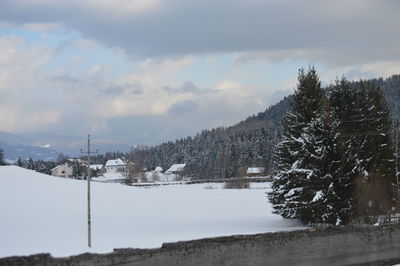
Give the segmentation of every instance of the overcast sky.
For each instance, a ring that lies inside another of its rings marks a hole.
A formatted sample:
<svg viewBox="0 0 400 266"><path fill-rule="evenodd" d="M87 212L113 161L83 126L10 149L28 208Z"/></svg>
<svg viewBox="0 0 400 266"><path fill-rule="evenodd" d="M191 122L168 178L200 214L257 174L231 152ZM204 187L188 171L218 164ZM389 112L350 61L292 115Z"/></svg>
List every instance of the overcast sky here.
<svg viewBox="0 0 400 266"><path fill-rule="evenodd" d="M93 136L122 141L128 144L157 143L161 141L194 134L201 129L231 125L253 114L261 111L294 90L298 68L315 65L323 81L329 83L338 76L345 75L352 79L400 74L400 0L207 0L0 0L0 131L15 133L31 133L42 132L84 137L90 132Z"/></svg>

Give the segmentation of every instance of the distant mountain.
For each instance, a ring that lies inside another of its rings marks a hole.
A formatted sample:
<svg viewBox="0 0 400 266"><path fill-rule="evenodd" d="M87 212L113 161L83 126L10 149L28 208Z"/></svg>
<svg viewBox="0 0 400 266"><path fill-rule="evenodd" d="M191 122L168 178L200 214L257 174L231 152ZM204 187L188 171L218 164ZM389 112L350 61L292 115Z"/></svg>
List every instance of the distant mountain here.
<svg viewBox="0 0 400 266"><path fill-rule="evenodd" d="M0 141L0 146L4 151L6 161L11 162L15 161L19 156L23 160L30 158L37 160L44 160L48 161L52 160L56 160L59 154L59 152L53 149L48 148L31 146L27 145L17 144L15 145L9 144L3 141Z"/></svg>
<svg viewBox="0 0 400 266"><path fill-rule="evenodd" d="M62 153L69 156L81 156L80 150L81 148L85 149L87 144L86 139L72 136L68 136L47 134L24 134L18 135L5 132L0 132L0 147L4 150L5 158L6 160L11 161L15 160L19 157L24 160L30 157L35 160L56 160L59 154ZM115 141L104 139L93 139L92 141L93 149L99 151L99 153L104 153L112 151L118 151L126 153L130 151L131 146Z"/></svg>
<svg viewBox="0 0 400 266"><path fill-rule="evenodd" d="M209 130L205 130L193 137L189 137L178 140L174 142L168 142L152 147L142 147L137 149L133 155L133 159L149 169L153 169L158 166L160 166L165 169L176 163L186 163L185 171L190 175L197 177L210 178L219 178L239 176L244 175L248 167L265 167L267 174L272 168L272 156L275 145L279 139L282 118L288 109L290 102L290 96L284 98L278 103L255 115L251 116L235 125L227 128L221 127Z"/></svg>

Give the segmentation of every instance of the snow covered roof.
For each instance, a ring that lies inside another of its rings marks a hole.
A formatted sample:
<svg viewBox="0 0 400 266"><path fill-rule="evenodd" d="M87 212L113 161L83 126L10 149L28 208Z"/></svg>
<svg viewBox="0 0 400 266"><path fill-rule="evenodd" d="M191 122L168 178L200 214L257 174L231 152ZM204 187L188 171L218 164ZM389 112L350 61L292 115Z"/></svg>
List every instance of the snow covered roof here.
<svg viewBox="0 0 400 266"><path fill-rule="evenodd" d="M119 158L117 159L109 160L107 161L105 166L107 167L108 166L124 166L125 164L123 160Z"/></svg>
<svg viewBox="0 0 400 266"><path fill-rule="evenodd" d="M162 167L158 166L153 170L156 171L163 171Z"/></svg>
<svg viewBox="0 0 400 266"><path fill-rule="evenodd" d="M248 167L246 174L261 174L263 173L265 168L263 167L250 167L249 169Z"/></svg>
<svg viewBox="0 0 400 266"><path fill-rule="evenodd" d="M51 171L58 169L62 167L66 167L71 168L68 164L63 164L59 165L55 167L50 170Z"/></svg>
<svg viewBox="0 0 400 266"><path fill-rule="evenodd" d="M50 170L51 171L58 169L63 165L59 165L55 167Z"/></svg>
<svg viewBox="0 0 400 266"><path fill-rule="evenodd" d="M90 165L90 168L94 170L100 169L104 166L101 164L96 164L94 165Z"/></svg>
<svg viewBox="0 0 400 266"><path fill-rule="evenodd" d="M179 172L183 171L183 168L187 165L185 164L175 164L171 166L166 172L166 173L175 172Z"/></svg>

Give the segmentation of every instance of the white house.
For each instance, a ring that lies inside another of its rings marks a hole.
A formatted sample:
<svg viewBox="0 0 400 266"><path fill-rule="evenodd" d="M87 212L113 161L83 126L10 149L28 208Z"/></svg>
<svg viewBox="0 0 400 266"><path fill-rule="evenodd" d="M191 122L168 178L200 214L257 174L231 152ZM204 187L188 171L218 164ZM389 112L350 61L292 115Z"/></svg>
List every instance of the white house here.
<svg viewBox="0 0 400 266"><path fill-rule="evenodd" d="M264 172L265 168L263 167L251 167L247 169L246 174L248 176L262 176Z"/></svg>
<svg viewBox="0 0 400 266"><path fill-rule="evenodd" d="M164 173L169 174L178 174L183 172L186 165L187 164L175 164L173 165Z"/></svg>
<svg viewBox="0 0 400 266"><path fill-rule="evenodd" d="M51 175L54 176L60 177L69 178L73 177L73 168L66 163L62 165L60 165L52 169L51 170Z"/></svg>
<svg viewBox="0 0 400 266"><path fill-rule="evenodd" d="M107 171L124 171L126 166L125 162L120 158L116 159L110 160L109 159L106 163L105 167Z"/></svg>

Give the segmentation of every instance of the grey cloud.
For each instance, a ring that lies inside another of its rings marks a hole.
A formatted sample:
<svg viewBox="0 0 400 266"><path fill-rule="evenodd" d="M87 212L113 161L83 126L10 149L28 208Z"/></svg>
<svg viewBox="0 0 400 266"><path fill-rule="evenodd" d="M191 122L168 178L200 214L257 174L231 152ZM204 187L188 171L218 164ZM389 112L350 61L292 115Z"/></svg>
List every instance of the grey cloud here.
<svg viewBox="0 0 400 266"><path fill-rule="evenodd" d="M170 94L193 93L191 94L199 95L203 95L211 93L215 93L218 91L211 89L201 89L192 82L190 81L185 81L181 88L175 88L168 86L163 87L163 91L164 90Z"/></svg>
<svg viewBox="0 0 400 266"><path fill-rule="evenodd" d="M49 76L49 80L54 82L71 83L78 83L80 81L79 79L72 76L68 74L64 75L58 75L50 77Z"/></svg>
<svg viewBox="0 0 400 266"><path fill-rule="evenodd" d="M126 85L125 88L128 91L132 94L138 95L143 94L144 91L140 82L139 81L135 81L134 83Z"/></svg>
<svg viewBox="0 0 400 266"><path fill-rule="evenodd" d="M155 56L174 56L178 55L229 52L270 51L273 58L275 52L299 50L306 51L295 56L307 60L321 60L329 64L343 65L361 63L377 60L390 60L399 59L400 31L399 1L358 0L338 1L300 0L260 1L256 0L186 1L171 0L162 2L160 7L152 11L120 19L116 13L111 19L94 10L80 9L75 6L59 8L56 4L26 7L11 0L3 0L0 4L0 16L3 20L16 23L39 22L57 22L79 31L85 37L94 39L107 45L121 47L132 55ZM292 55L282 54L282 58L286 59Z"/></svg>
<svg viewBox="0 0 400 266"><path fill-rule="evenodd" d="M173 114L178 115L192 113L198 109L198 104L192 100L185 100L176 103L172 105L168 111L169 114Z"/></svg>
<svg viewBox="0 0 400 266"><path fill-rule="evenodd" d="M117 95L121 94L126 91L127 92L132 94L137 95L143 94L144 91L140 82L136 81L134 83L123 85L124 86L118 85L111 86L109 87L101 90L102 93L108 95Z"/></svg>
<svg viewBox="0 0 400 266"><path fill-rule="evenodd" d="M123 93L124 89L122 86L111 86L109 87L101 90L100 89L101 93L108 95L118 95Z"/></svg>

